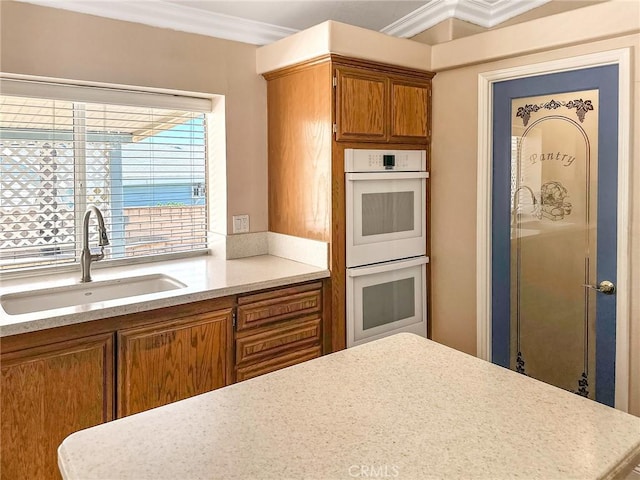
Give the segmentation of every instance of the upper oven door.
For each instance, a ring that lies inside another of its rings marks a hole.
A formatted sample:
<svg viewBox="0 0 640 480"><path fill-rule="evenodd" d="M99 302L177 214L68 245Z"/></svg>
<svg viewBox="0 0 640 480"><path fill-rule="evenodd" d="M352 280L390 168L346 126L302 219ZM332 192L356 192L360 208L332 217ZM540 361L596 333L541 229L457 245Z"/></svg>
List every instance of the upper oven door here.
<svg viewBox="0 0 640 480"><path fill-rule="evenodd" d="M377 173L346 173L346 267L352 267L422 255L426 255L426 184L427 172L381 172Z"/></svg>

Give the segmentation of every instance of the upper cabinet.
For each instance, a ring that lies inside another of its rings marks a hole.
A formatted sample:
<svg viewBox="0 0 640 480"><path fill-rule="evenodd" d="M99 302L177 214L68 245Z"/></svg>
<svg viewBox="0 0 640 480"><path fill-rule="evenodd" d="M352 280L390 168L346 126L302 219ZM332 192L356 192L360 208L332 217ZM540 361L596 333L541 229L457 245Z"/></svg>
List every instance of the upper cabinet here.
<svg viewBox="0 0 640 480"><path fill-rule="evenodd" d="M425 143L430 140L430 112L431 84L428 82L396 77L392 77L389 81L390 101L389 126L389 141L396 143Z"/></svg>
<svg viewBox="0 0 640 480"><path fill-rule="evenodd" d="M430 133L430 117L431 73L412 71L398 72L391 69L387 71L380 65L372 64L366 68L357 68L336 64L334 72L335 100L335 136L336 141L408 144L428 144Z"/></svg>
<svg viewBox="0 0 640 480"><path fill-rule="evenodd" d="M365 70L342 67L337 67L335 71L336 101L336 141L386 141L388 134L387 122L388 116L388 79L383 75Z"/></svg>

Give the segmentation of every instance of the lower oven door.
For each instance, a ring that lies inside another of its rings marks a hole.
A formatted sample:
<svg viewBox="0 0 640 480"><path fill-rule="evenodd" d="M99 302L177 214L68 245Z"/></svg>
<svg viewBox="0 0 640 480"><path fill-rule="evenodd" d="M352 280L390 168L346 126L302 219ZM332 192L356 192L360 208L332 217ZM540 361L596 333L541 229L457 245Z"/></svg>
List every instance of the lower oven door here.
<svg viewBox="0 0 640 480"><path fill-rule="evenodd" d="M347 269L346 295L347 307L347 348L400 332L410 332L426 337L427 333L426 282L426 266L429 257L422 256L409 259Z"/></svg>

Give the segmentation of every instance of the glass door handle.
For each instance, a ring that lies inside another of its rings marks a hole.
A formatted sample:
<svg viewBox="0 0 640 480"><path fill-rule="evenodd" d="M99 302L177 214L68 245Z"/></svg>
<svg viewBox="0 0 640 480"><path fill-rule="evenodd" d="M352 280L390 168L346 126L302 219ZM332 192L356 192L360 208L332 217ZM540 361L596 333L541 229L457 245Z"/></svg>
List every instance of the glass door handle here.
<svg viewBox="0 0 640 480"><path fill-rule="evenodd" d="M585 284L582 286L590 288L607 295L611 295L615 293L615 286L611 281L605 280L596 285Z"/></svg>

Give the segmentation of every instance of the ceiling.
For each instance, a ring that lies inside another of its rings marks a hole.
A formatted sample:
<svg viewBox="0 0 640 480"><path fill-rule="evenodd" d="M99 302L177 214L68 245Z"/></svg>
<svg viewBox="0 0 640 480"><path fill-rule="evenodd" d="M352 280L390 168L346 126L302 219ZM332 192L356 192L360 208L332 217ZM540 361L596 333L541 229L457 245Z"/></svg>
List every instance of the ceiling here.
<svg viewBox="0 0 640 480"><path fill-rule="evenodd" d="M318 0L259 1L173 0L18 0L40 5L122 20L129 21L259 45L268 44L329 19L400 37L411 37L432 27L449 18L457 18L485 28L489 28L546 3L551 0L434 0L422 1L400 0L393 1L377 0L326 1Z"/></svg>

